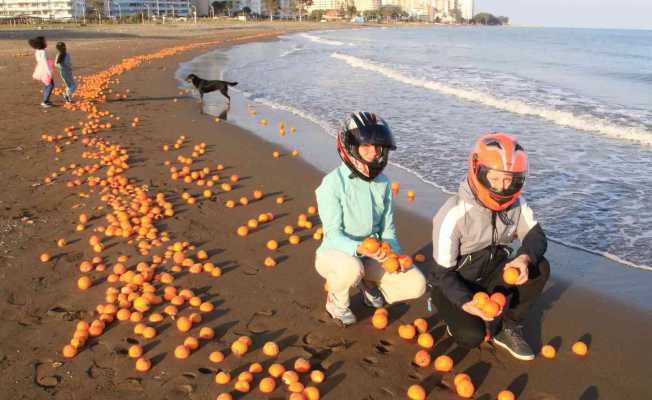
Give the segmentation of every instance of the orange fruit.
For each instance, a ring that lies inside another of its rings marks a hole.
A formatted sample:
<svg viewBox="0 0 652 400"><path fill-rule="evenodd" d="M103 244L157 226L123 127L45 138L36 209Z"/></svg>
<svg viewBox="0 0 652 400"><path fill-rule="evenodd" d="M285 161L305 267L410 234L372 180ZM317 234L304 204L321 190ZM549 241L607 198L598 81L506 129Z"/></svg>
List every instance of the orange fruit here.
<svg viewBox="0 0 652 400"><path fill-rule="evenodd" d="M288 242L293 245L296 245L300 243L300 237L297 235L290 235L288 239Z"/></svg>
<svg viewBox="0 0 652 400"><path fill-rule="evenodd" d="M400 265L398 258L399 257L393 257L389 256L383 263L383 267L385 271L389 273L393 273L397 271L399 269Z"/></svg>
<svg viewBox="0 0 652 400"><path fill-rule="evenodd" d="M189 349L190 350L196 350L199 346L199 342L196 337L191 336L189 336L184 339L184 341L183 345Z"/></svg>
<svg viewBox="0 0 652 400"><path fill-rule="evenodd" d="M387 315L385 315L381 313L382 314L376 314L373 316L371 321L374 328L381 330L385 329L387 327L388 323L388 319Z"/></svg>
<svg viewBox="0 0 652 400"><path fill-rule="evenodd" d="M417 254L414 256L414 260L417 262L421 262L419 263L425 262L426 258L423 254Z"/></svg>
<svg viewBox="0 0 652 400"><path fill-rule="evenodd" d="M300 357L295 361L294 366L294 370L300 373L306 373L310 371L311 367L310 362L307 360L303 358Z"/></svg>
<svg viewBox="0 0 652 400"><path fill-rule="evenodd" d="M274 363L268 368L268 372L271 377L277 378L281 377L285 372L285 368L282 364L278 363Z"/></svg>
<svg viewBox="0 0 652 400"><path fill-rule="evenodd" d="M151 361L146 358L142 357L137 359L135 367L137 371L141 372L145 372L149 370L151 367Z"/></svg>
<svg viewBox="0 0 652 400"><path fill-rule="evenodd" d="M279 353L279 349L278 345L274 342L269 341L265 343L262 349L263 353L266 355L270 357L274 357L278 355Z"/></svg>
<svg viewBox="0 0 652 400"><path fill-rule="evenodd" d="M310 374L310 379L312 382L317 384L322 383L325 379L325 375L322 371L318 370L313 370Z"/></svg>
<svg viewBox="0 0 652 400"><path fill-rule="evenodd" d="M258 190L255 190L253 193L253 197L257 200L261 199L263 196L263 195L262 191Z"/></svg>
<svg viewBox="0 0 652 400"><path fill-rule="evenodd" d="M398 329L398 333L401 338L408 340L410 340L414 338L416 334L416 329L413 325L405 324L404 325L400 325Z"/></svg>
<svg viewBox="0 0 652 400"><path fill-rule="evenodd" d="M550 359L552 359L556 357L556 350L553 346L549 345L544 345L541 349L541 353L543 357Z"/></svg>
<svg viewBox="0 0 652 400"><path fill-rule="evenodd" d="M247 393L251 390L250 383L247 381L239 380L235 382L234 387L235 390L242 393Z"/></svg>
<svg viewBox="0 0 652 400"><path fill-rule="evenodd" d="M499 305L501 309L505 307L507 301L505 295L499 292L495 292L497 293L493 293L490 297L491 300Z"/></svg>
<svg viewBox="0 0 652 400"><path fill-rule="evenodd" d="M294 233L294 229L292 225L286 225L284 228L284 233L288 235L290 235Z"/></svg>
<svg viewBox="0 0 652 400"><path fill-rule="evenodd" d="M380 242L379 244L378 240L373 237L369 237L362 241L362 246L365 250L366 251L370 253L374 253L378 251L380 247Z"/></svg>
<svg viewBox="0 0 652 400"><path fill-rule="evenodd" d="M453 366L453 361L451 357L447 355L441 355L436 358L434 363L434 367L436 371L443 372L448 372L452 370Z"/></svg>
<svg viewBox="0 0 652 400"><path fill-rule="evenodd" d="M508 267L504 269L503 274L503 278L504 282L510 285L514 285L518 280L520 273L518 269L513 267Z"/></svg>
<svg viewBox="0 0 652 400"><path fill-rule="evenodd" d="M237 381L241 381L252 382L254 378L251 372L247 371L244 371L240 373L237 378Z"/></svg>
<svg viewBox="0 0 652 400"><path fill-rule="evenodd" d="M303 393L303 394L307 400L319 400L320 398L320 393L318 388L314 386L309 386L304 388Z"/></svg>
<svg viewBox="0 0 652 400"><path fill-rule="evenodd" d="M283 373L281 378L283 382L287 385L299 381L299 376L296 371L288 370Z"/></svg>
<svg viewBox="0 0 652 400"><path fill-rule="evenodd" d="M253 374L257 374L262 372L263 371L263 367L260 363L256 362L253 362L249 367L249 372Z"/></svg>
<svg viewBox="0 0 652 400"><path fill-rule="evenodd" d="M412 267L413 263L413 261L411 257L406 255L402 256L399 256L398 259L400 265L403 270L406 270Z"/></svg>
<svg viewBox="0 0 652 400"><path fill-rule="evenodd" d="M484 292L478 292L474 294L473 299L474 304L478 307L481 308L488 302L490 298L488 294Z"/></svg>
<svg viewBox="0 0 652 400"><path fill-rule="evenodd" d="M233 398L231 394L229 393L220 393L216 398L216 400L233 400Z"/></svg>
<svg viewBox="0 0 652 400"><path fill-rule="evenodd" d="M585 343L581 341L576 341L572 346L572 352L577 355L580 356L584 356L586 355L588 351L588 347Z"/></svg>
<svg viewBox="0 0 652 400"><path fill-rule="evenodd" d="M213 338L215 334L213 329L209 327L202 327L199 332L199 337L202 339L211 339Z"/></svg>
<svg viewBox="0 0 652 400"><path fill-rule="evenodd" d="M47 253L42 253L40 256L40 261L44 263L49 261L50 259L50 255Z"/></svg>
<svg viewBox="0 0 652 400"><path fill-rule="evenodd" d="M408 191L406 195L409 200L413 200L415 197L415 192L411 190L409 191Z"/></svg>
<svg viewBox="0 0 652 400"><path fill-rule="evenodd" d="M214 351L209 354L209 361L213 363L218 363L222 362L225 358L224 354L220 351Z"/></svg>
<svg viewBox="0 0 652 400"><path fill-rule="evenodd" d="M295 393L299 393L303 392L305 387L304 386L301 382L297 381L296 382L292 382L288 384L287 388L289 392Z"/></svg>
<svg viewBox="0 0 652 400"><path fill-rule="evenodd" d="M267 267L275 267L277 264L273 257L266 257L264 261L264 265Z"/></svg>
<svg viewBox="0 0 652 400"><path fill-rule="evenodd" d="M467 381L466 379L461 381L457 386L456 384L456 391L458 395L459 396L463 398L471 398L473 395L475 391L474 385L470 379L468 380Z"/></svg>
<svg viewBox="0 0 652 400"><path fill-rule="evenodd" d="M400 190L400 186L399 182L392 182L390 186L392 191L395 193L396 193Z"/></svg>
<svg viewBox="0 0 652 400"><path fill-rule="evenodd" d="M507 390L503 390L499 392L497 396L497 400L516 400L516 398L514 394L511 391Z"/></svg>
<svg viewBox="0 0 652 400"><path fill-rule="evenodd" d="M143 349L142 346L138 345L131 345L128 351L129 357L133 358L137 358L141 357L143 353Z"/></svg>
<svg viewBox="0 0 652 400"><path fill-rule="evenodd" d="M414 320L413 324L416 328L419 333L424 333L428 331L428 324L426 320L422 318L418 318Z"/></svg>
<svg viewBox="0 0 652 400"><path fill-rule="evenodd" d="M176 324L178 330L182 332L188 332L192 327L192 322L186 317L181 317L177 319Z"/></svg>
<svg viewBox="0 0 652 400"><path fill-rule="evenodd" d="M83 276L79 278L77 284L78 288L82 290L85 290L91 287L92 285L92 283L89 277L85 276Z"/></svg>
<svg viewBox="0 0 652 400"><path fill-rule="evenodd" d="M149 339L153 338L155 337L157 333L155 328L151 327L145 327L143 330L142 334L144 338Z"/></svg>
<svg viewBox="0 0 652 400"><path fill-rule="evenodd" d="M223 371L219 371L216 375L214 379L215 383L225 385L223 384L228 384L231 380L231 375L227 372Z"/></svg>
<svg viewBox="0 0 652 400"><path fill-rule="evenodd" d="M189 357L190 353L190 349L184 345L180 345L175 348L174 353L175 357L178 359L186 359Z"/></svg>
<svg viewBox="0 0 652 400"><path fill-rule="evenodd" d="M241 336L236 340L243 342L245 345L250 346L252 345L252 341L250 337L246 336Z"/></svg>
<svg viewBox="0 0 652 400"><path fill-rule="evenodd" d="M471 381L471 379L469 375L465 373L458 373L454 378L454 385L457 386L463 381L466 380Z"/></svg>
<svg viewBox="0 0 652 400"><path fill-rule="evenodd" d="M263 393L267 393L265 394L272 393L276 388L276 381L273 379L275 378L267 377L260 380L259 385L259 390Z"/></svg>
<svg viewBox="0 0 652 400"><path fill-rule="evenodd" d="M407 391L407 398L410 400L422 400L426 399L426 394L425 390L421 385L415 384L409 387Z"/></svg>
<svg viewBox="0 0 652 400"><path fill-rule="evenodd" d="M237 356L241 356L245 354L248 350L248 345L242 341L238 340L237 340L232 343L231 348L232 353Z"/></svg>
<svg viewBox="0 0 652 400"><path fill-rule="evenodd" d="M389 314L387 309L383 307L379 307L381 308L376 308L374 312L374 315L380 314L384 315L388 317Z"/></svg>
<svg viewBox="0 0 652 400"><path fill-rule="evenodd" d="M425 350L419 350L415 355L413 360L416 365L420 367L424 368L430 365L431 359L431 357L429 353Z"/></svg>
<svg viewBox="0 0 652 400"><path fill-rule="evenodd" d="M65 358L72 358L76 356L77 352L77 348L69 344L63 347L62 353Z"/></svg>
<svg viewBox="0 0 652 400"><path fill-rule="evenodd" d="M434 340L431 334L429 333L422 333L418 335L417 341L418 345L424 348L429 349L433 347L434 345Z"/></svg>
<svg viewBox="0 0 652 400"><path fill-rule="evenodd" d="M266 245L266 246L268 249L273 251L278 249L278 242L274 240L269 240Z"/></svg>
<svg viewBox="0 0 652 400"><path fill-rule="evenodd" d="M484 315L489 318L493 318L497 316L500 312L500 305L491 300L489 300L481 308Z"/></svg>

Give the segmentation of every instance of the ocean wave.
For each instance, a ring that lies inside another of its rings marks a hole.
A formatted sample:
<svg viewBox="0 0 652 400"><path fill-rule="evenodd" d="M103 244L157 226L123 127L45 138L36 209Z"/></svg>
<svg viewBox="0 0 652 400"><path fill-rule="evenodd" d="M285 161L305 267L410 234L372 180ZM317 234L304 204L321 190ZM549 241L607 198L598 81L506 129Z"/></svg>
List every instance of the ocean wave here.
<svg viewBox="0 0 652 400"><path fill-rule="evenodd" d="M287 105L279 103L267 98L263 97L251 97L250 99L256 102L264 105L270 108L285 111L293 114L310 121L321 127L325 132L331 136L335 137L337 128L333 126L326 121L319 118L313 114L297 108Z"/></svg>
<svg viewBox="0 0 652 400"><path fill-rule="evenodd" d="M296 46L292 48L288 50L287 50L280 54L280 57L285 57L294 53L299 52L303 50L303 47L297 46Z"/></svg>
<svg viewBox="0 0 652 400"><path fill-rule="evenodd" d="M425 88L442 94L449 95L516 114L536 116L562 126L570 127L579 130L593 132L612 138L636 142L648 146L652 146L652 131L639 127L624 126L615 124L607 120L590 116L579 116L567 111L554 110L539 106L534 106L519 100L501 99L491 95L469 89L460 89L435 81L410 77L397 70L381 65L369 60L334 52L331 57L345 62L353 67L375 72L402 83Z"/></svg>
<svg viewBox="0 0 652 400"><path fill-rule="evenodd" d="M327 45L338 46L342 46L346 45L345 43L338 41L326 39L316 36L305 33L298 35L305 38L313 42Z"/></svg>

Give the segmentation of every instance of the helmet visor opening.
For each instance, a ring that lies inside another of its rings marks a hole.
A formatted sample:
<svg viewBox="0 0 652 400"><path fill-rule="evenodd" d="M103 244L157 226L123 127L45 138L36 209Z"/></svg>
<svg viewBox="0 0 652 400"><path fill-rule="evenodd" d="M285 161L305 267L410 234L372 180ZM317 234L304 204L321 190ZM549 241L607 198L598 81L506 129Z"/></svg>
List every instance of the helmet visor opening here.
<svg viewBox="0 0 652 400"><path fill-rule="evenodd" d="M512 196L521 191L525 183L526 173L517 173L492 169L485 166L480 165L478 172L478 179L482 185L498 198Z"/></svg>
<svg viewBox="0 0 652 400"><path fill-rule="evenodd" d="M374 126L358 128L349 130L350 133L357 145L366 144L374 145L393 150L397 149L391 131L386 126L380 125L374 125Z"/></svg>

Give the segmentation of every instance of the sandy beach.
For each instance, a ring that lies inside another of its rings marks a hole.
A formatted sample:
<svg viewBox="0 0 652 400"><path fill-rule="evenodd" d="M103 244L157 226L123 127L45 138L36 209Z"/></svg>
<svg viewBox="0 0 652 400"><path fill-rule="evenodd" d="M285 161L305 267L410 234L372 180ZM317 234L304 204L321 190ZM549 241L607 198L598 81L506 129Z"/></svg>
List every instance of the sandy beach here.
<svg viewBox="0 0 652 400"><path fill-rule="evenodd" d="M213 381L218 371L229 371L234 378L256 361L265 369L277 361L289 369L300 356L327 376L322 383L312 385L304 375L302 383L316 386L325 399L366 399L403 398L410 384L421 383L433 399L457 399L451 388L454 373L465 372L472 377L478 399L494 399L500 390L509 388L521 399L648 399L650 349L646 333L652 331L652 312L601 295L560 277L554 270L582 266L575 279L591 273L588 264L600 264L596 256L578 257L577 252L555 245L549 251L554 276L529 317L526 335L535 350L550 342L557 348L557 358L520 362L488 344L466 353L454 346L437 315L426 312L425 299L389 307L390 325L382 332L371 327L370 312L355 295L352 307L361 322L345 330L333 324L325 314L323 281L314 270L314 252L319 242L312 237L320 224L317 215L308 216L314 227L298 229L300 244L290 245L282 227L297 224L297 218L315 204L314 192L324 173L290 153L291 139L285 149L230 123L199 112L198 100L178 88L174 74L180 64L211 50L255 40L272 40L279 34L324 27L309 23L194 27L146 27L0 32L0 94L3 106L0 152L0 275L0 385L3 399L214 399L221 392L232 392L235 398L288 398L288 391L279 379L274 393L264 396L257 385L266 372L255 375L250 394L235 393L232 383L222 386ZM156 296L163 297L162 272L172 273L174 287L191 290L206 307L204 312L187 302L179 306L176 320L163 312L168 302L148 304L143 322L156 330L151 340L133 332L137 322L108 320L100 335L89 337L74 358L65 358L61 351L71 340L78 321L99 319L98 305L107 305L107 289L123 284L106 282L122 254L129 257L123 264L130 270L151 273ZM76 75L95 78L83 80L85 110L64 108L60 94L52 97L57 107L45 110L39 108L40 85L31 79L34 59L25 39L40 33L53 42L65 40L73 57ZM411 364L418 345L398 337L398 325L426 317L436 343L431 355L449 354L456 361L453 373L441 373ZM405 207L395 214L401 243L406 252L424 254L428 259L417 266L427 272L430 260L430 221ZM107 213L132 209L131 224L142 226L147 209L172 203L173 215L153 219L153 226L127 237L107 233ZM213 328L214 337L199 340L199 347L185 360L175 358L174 350L189 334L197 338L202 327ZM170 166L180 169L193 152L192 170L208 169L208 176L189 183L171 179ZM127 353L132 344L141 344L152 369L140 373ZM174 272L170 245L187 242L184 255L194 260L178 272ZM260 223L243 238L236 234L237 228L262 214L273 213L273 220ZM187 334L176 329L178 317L197 313L202 317ZM231 344L243 335L253 340L244 357L231 354ZM571 354L571 343L582 339L590 346L586 358ZM281 351L277 358L266 357L261 350L266 341L277 341ZM92 287L81 291L76 285L83 274L92 278ZM221 350L227 358L221 363L209 362L209 353ZM80 273L80 264L101 256L90 272ZM96 234L102 245L96 252L89 241ZM268 240L279 241L277 252L266 249ZM147 321L153 312L164 315L160 322ZM212 273L206 262L221 268L221 276ZM265 267L265 257L274 257L276 267ZM212 188L196 185L200 180L216 182ZM266 124L274 127L283 120L270 117ZM102 82L102 93L95 91L93 82ZM186 136L178 149L173 148L180 136ZM231 209L224 205L229 199L238 205ZM42 263L40 254L48 253L51 259ZM238 203L243 195L250 201L246 206ZM191 194L195 204L189 204L184 193ZM255 200L254 191L262 191L263 197ZM75 176L80 166L92 166ZM88 222L80 223L80 214L88 216Z"/></svg>

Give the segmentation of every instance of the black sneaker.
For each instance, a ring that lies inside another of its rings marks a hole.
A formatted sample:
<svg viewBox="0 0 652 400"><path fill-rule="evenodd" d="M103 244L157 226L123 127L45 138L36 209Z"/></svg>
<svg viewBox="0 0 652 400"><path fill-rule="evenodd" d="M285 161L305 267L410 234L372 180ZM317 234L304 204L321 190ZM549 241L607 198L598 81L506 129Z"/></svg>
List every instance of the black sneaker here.
<svg viewBox="0 0 652 400"><path fill-rule="evenodd" d="M534 359L535 355L528 343L524 339L522 331L522 326L518 325L505 325L501 331L497 335L492 338L493 343L505 349L514 357L520 360L528 361Z"/></svg>
<svg viewBox="0 0 652 400"><path fill-rule="evenodd" d="M363 301L366 306L370 308L380 308L386 305L386 302L382 294L378 288L374 287L370 289L367 289L364 284L360 284L360 289L362 293Z"/></svg>

